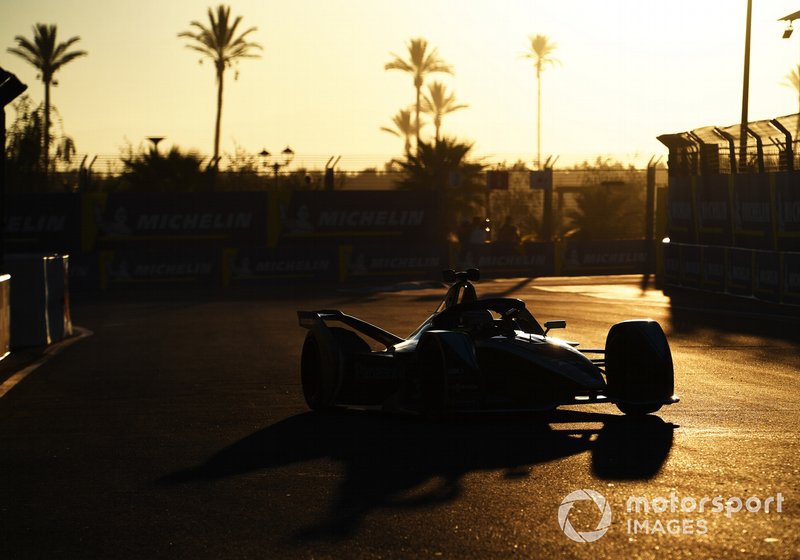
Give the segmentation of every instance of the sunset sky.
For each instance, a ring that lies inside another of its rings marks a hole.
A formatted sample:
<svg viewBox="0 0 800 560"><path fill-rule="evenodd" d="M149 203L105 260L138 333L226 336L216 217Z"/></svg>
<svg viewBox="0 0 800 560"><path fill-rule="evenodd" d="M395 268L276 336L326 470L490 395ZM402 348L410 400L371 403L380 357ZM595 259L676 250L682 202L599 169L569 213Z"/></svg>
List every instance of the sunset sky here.
<svg viewBox="0 0 800 560"><path fill-rule="evenodd" d="M221 150L231 153L237 145L250 152L282 150L287 144L301 156L343 154L343 162L385 161L401 153L403 141L380 130L398 110L414 102L414 91L410 75L382 69L394 52L405 57L407 40L424 36L454 68L455 76L437 75L469 107L444 118L443 133L474 142L476 153L514 162L518 157L531 161L536 149L536 81L532 64L520 56L529 46L529 35L544 34L559 45L555 54L562 64L548 68L543 77L542 154L559 154L564 165L605 154L638 164L666 151L655 136L712 124L731 125L740 119L746 0L672 0L668 2L609 0L406 0L402 2L385 0L236 0L230 3L234 15L243 15L243 26L259 28L250 38L264 45L262 58L239 63L240 79L227 72ZM33 67L7 51L17 34L31 38L34 23L57 23L60 41L78 34L88 56L72 62L55 75L60 84L52 90L52 99L80 153L116 155L128 141L137 147L149 135L166 136L163 146L176 145L211 153L216 93L212 65L204 63L176 36L194 20L207 23L206 0L29 0L6 3L0 23L0 64L29 85L29 92L36 104L43 99L43 88ZM754 0L750 97L750 119L768 118L798 112L798 93L780 83L800 59L800 29L789 41L781 38L784 26L776 19L800 9L799 0ZM15 113L9 106L6 117L12 122Z"/></svg>

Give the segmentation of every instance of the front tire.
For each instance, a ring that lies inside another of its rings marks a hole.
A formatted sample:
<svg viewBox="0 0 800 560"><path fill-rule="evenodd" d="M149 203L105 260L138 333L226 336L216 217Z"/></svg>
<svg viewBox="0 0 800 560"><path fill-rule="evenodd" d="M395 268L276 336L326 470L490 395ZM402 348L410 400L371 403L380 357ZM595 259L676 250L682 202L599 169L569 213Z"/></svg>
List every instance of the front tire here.
<svg viewBox="0 0 800 560"><path fill-rule="evenodd" d="M609 331L606 342L606 375L609 395L617 401L617 406L623 413L633 415L643 415L658 411L665 402L669 401L674 392L674 371L671 353L667 339L661 327L657 322L649 320L634 320L615 324Z"/></svg>

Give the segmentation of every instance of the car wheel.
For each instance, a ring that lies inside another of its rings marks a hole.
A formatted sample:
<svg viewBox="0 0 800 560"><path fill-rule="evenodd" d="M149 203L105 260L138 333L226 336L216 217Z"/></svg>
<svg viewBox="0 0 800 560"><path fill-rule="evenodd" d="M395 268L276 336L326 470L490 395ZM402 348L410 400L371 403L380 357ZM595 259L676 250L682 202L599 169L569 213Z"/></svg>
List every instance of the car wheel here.
<svg viewBox="0 0 800 560"><path fill-rule="evenodd" d="M320 334L311 330L306 336L302 350L301 365L301 383L304 397L307 404L312 410L325 410L333 406L338 382L337 377L338 361L331 353L330 345L322 342Z"/></svg>
<svg viewBox="0 0 800 560"><path fill-rule="evenodd" d="M370 346L353 331L337 327L310 330L307 335L303 346L301 358L301 383L305 400L311 410L326 410L335 406L347 371L352 362L352 357L356 352L370 352Z"/></svg>
<svg viewBox="0 0 800 560"><path fill-rule="evenodd" d="M606 358L605 369L609 396L618 400L617 405L624 414L646 414L657 411L674 393L674 372L670 348L664 332L657 322L648 320L634 320L615 324L609 331L606 342Z"/></svg>
<svg viewBox="0 0 800 560"><path fill-rule="evenodd" d="M618 409L626 415L639 416L657 412L663 406L659 404L649 404L645 405L641 404L627 403L620 402L616 404Z"/></svg>

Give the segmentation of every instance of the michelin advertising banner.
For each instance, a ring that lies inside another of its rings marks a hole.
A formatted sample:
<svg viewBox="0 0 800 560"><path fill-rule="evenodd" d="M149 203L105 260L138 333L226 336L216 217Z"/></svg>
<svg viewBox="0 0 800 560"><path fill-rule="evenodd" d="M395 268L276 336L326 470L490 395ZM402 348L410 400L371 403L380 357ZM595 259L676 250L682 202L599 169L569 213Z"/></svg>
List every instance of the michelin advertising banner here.
<svg viewBox="0 0 800 560"><path fill-rule="evenodd" d="M388 279L399 280L441 280L441 270L450 269L448 250L446 244L423 244L415 245L393 243L375 244L363 244L343 245L339 246L339 281L348 281Z"/></svg>
<svg viewBox="0 0 800 560"><path fill-rule="evenodd" d="M526 242L516 245L505 243L492 243L479 246L469 246L461 248L454 246L451 260L454 268L460 270L471 268L479 268L483 277L527 277L553 275L555 270L554 257L554 245L550 243Z"/></svg>
<svg viewBox="0 0 800 560"><path fill-rule="evenodd" d="M305 240L329 240L344 242L371 240L377 242L410 241L425 242L443 238L435 193L423 191L285 191L274 194L271 209L271 223L269 241L270 246Z"/></svg>
<svg viewBox="0 0 800 560"><path fill-rule="evenodd" d="M225 249L223 253L223 286L270 283L313 282L332 282L338 280L339 252L337 246L316 246L299 248L286 247L278 248L253 247Z"/></svg>
<svg viewBox="0 0 800 560"><path fill-rule="evenodd" d="M268 195L262 192L198 193L116 193L84 196L83 205L84 222L83 245L87 251L93 248L106 249L134 246L143 242L159 243L163 245L176 244L219 245L239 242L265 245L267 233Z"/></svg>
<svg viewBox="0 0 800 560"><path fill-rule="evenodd" d="M5 230L7 248L8 252L25 253L31 252L42 253L70 253L80 249L81 216L80 211L80 195L64 193L52 193L50 194L18 194L8 196Z"/></svg>
<svg viewBox="0 0 800 560"><path fill-rule="evenodd" d="M596 241L577 241L568 241L563 247L563 254L561 262L561 273L567 275L616 274L641 273L645 271L648 264L648 242L644 240Z"/></svg>
<svg viewBox="0 0 800 560"><path fill-rule="evenodd" d="M107 289L115 286L159 283L195 285L219 285L221 281L221 251L213 248L208 249L196 248L191 250L169 251L134 248L100 252L98 267L100 289Z"/></svg>

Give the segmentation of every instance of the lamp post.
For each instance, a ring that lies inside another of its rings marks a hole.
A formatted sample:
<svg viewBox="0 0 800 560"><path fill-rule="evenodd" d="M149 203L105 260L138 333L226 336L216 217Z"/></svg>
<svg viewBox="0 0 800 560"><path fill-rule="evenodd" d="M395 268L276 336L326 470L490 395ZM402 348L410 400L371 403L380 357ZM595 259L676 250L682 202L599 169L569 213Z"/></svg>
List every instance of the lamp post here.
<svg viewBox="0 0 800 560"><path fill-rule="evenodd" d="M150 136L146 139L151 142L152 146L151 148L153 152L157 154L158 152L158 144L165 139L165 137L159 136Z"/></svg>
<svg viewBox="0 0 800 560"><path fill-rule="evenodd" d="M740 142L739 167L745 166L746 170L747 144L747 135L749 92L750 54L751 30L752 8L752 0L748 0L747 5L745 41L744 66L743 87L742 106L742 112L740 130Z"/></svg>
<svg viewBox="0 0 800 560"><path fill-rule="evenodd" d="M277 188L279 184L279 172L281 167L285 167L289 165L293 159L294 153L288 145L281 153L280 159L276 156L273 158L272 154L265 149L258 153L262 160L262 165L266 168L271 167L273 170L275 182L275 187Z"/></svg>

